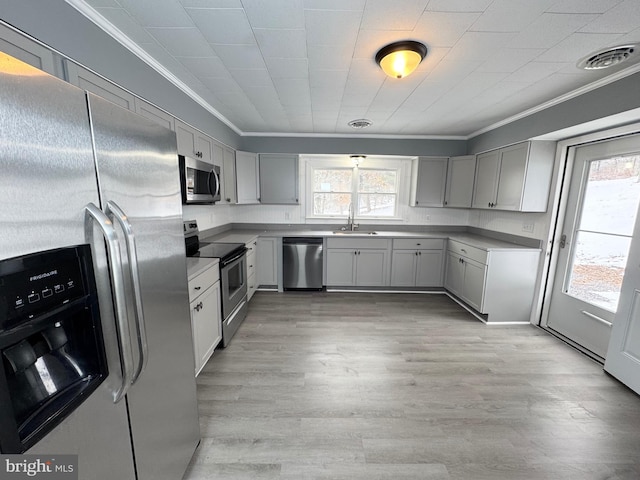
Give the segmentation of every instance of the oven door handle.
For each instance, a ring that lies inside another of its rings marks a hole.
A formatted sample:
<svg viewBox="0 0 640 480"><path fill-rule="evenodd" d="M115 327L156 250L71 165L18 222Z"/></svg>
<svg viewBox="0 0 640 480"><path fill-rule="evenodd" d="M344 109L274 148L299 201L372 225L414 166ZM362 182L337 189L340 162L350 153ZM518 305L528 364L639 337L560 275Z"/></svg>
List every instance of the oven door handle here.
<svg viewBox="0 0 640 480"><path fill-rule="evenodd" d="M115 202L110 200L106 205L106 211L107 215L112 215L121 227L125 235L127 252L129 263L129 272L132 284L134 296L134 301L136 309L135 316L135 322L139 355L139 360L138 365L132 379L132 383L136 382L140 375L147 365L148 351L148 347L146 331L146 325L144 315L139 274L138 262L135 237L132 227L127 216L119 206Z"/></svg>
<svg viewBox="0 0 640 480"><path fill-rule="evenodd" d="M133 360L132 346L129 335L129 328L127 306L125 291L121 252L116 231L110 218L92 202L85 206L85 237L92 244L94 222L99 226L107 244L108 250L110 276L112 282L115 307L115 314L117 325L117 335L120 348L120 354L122 365L122 382L120 386L113 394L113 403L118 403L127 393L132 382Z"/></svg>
<svg viewBox="0 0 640 480"><path fill-rule="evenodd" d="M220 262L221 267L224 267L228 265L245 256L247 249L245 246L244 249L239 253L230 258Z"/></svg>

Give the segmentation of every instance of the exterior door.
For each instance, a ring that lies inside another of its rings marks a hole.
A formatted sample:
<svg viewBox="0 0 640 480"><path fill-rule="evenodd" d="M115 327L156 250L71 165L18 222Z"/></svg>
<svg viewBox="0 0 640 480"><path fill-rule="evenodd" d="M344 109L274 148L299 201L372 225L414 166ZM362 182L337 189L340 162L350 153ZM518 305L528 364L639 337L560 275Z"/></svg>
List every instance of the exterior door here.
<svg viewBox="0 0 640 480"><path fill-rule="evenodd" d="M548 312L547 327L558 332L601 358L606 357L612 326L618 306L623 276L627 265L640 197L640 134L569 148L569 164L574 167L564 183L569 185L565 218L557 243L560 248Z"/></svg>

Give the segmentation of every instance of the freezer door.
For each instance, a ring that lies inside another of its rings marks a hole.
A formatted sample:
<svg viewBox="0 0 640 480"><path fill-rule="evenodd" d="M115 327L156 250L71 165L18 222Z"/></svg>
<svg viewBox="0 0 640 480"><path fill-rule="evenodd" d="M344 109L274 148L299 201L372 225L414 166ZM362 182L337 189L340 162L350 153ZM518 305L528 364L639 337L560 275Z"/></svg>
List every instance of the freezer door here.
<svg viewBox="0 0 640 480"><path fill-rule="evenodd" d="M135 301L136 274L126 276L132 340L137 378L127 395L135 460L139 480L180 479L200 439L194 371L194 358L190 318L176 139L174 133L131 112L88 93L102 210L110 211L122 239L135 238L135 254L125 255L125 272L137 266L141 305ZM124 214L125 218L118 226L118 210ZM123 242L120 250L127 252L127 244ZM145 338L139 341L141 330ZM134 328L141 323L142 329Z"/></svg>
<svg viewBox="0 0 640 480"><path fill-rule="evenodd" d="M0 183L0 260L40 251L86 243L84 227L84 206L91 202L98 203L98 197L89 123L84 92L36 69L0 53ZM109 478L134 479L134 471L125 403L113 404L113 390L121 383L119 354L116 343L104 243L97 235L91 247L98 290L100 311L110 375L104 383L65 420L26 453L59 454L78 454L80 478L92 480Z"/></svg>

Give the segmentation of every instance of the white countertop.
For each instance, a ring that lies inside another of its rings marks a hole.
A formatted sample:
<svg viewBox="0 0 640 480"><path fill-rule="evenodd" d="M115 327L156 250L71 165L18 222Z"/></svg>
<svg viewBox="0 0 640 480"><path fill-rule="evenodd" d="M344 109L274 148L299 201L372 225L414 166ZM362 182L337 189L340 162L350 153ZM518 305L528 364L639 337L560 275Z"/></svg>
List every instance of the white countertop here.
<svg viewBox="0 0 640 480"><path fill-rule="evenodd" d="M190 280L204 271L209 268L219 263L219 258L209 258L191 257L187 257L187 267L188 279Z"/></svg>

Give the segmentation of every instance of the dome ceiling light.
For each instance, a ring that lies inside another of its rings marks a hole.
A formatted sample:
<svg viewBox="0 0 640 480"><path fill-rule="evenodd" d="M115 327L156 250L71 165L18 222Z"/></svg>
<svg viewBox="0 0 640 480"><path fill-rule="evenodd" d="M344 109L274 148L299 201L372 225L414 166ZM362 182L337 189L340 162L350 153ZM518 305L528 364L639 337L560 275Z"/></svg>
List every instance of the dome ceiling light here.
<svg viewBox="0 0 640 480"><path fill-rule="evenodd" d="M424 44L414 41L400 41L388 45L379 50L375 57L376 62L388 76L399 79L407 76L415 70L427 54L427 48Z"/></svg>

